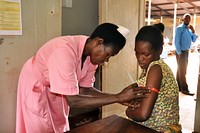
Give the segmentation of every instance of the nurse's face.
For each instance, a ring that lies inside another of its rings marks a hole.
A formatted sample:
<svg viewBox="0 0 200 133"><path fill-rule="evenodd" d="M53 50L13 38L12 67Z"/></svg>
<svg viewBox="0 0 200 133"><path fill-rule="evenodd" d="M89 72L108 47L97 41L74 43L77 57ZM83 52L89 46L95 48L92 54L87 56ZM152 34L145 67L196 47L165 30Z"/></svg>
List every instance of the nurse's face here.
<svg viewBox="0 0 200 133"><path fill-rule="evenodd" d="M109 47L104 46L104 44L97 42L99 43L92 51L90 56L90 60L92 64L97 65L102 65L105 63L103 62L108 62L110 57L115 55L118 53L114 53L112 48L108 46Z"/></svg>

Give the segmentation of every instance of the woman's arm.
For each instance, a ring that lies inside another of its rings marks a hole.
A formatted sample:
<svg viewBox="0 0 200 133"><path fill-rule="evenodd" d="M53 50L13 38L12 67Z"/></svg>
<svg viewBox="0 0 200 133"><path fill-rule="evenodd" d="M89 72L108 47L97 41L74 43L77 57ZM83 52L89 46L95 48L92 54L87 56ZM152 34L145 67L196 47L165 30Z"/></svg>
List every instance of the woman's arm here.
<svg viewBox="0 0 200 133"><path fill-rule="evenodd" d="M151 114L155 103L157 99L158 93L154 91L151 91L147 98L142 99L140 103L140 106L141 107L132 109L133 108L128 107L126 111L126 115L130 118L136 121L140 121L138 122L147 121ZM147 78L146 86L148 87L157 88L155 89L160 90L161 83L162 77L162 71L160 66L159 65L155 65L151 67L148 73Z"/></svg>
<svg viewBox="0 0 200 133"><path fill-rule="evenodd" d="M91 108L98 107L114 103L125 103L129 102L134 99L142 98L146 97L146 93L150 91L147 89L132 88L132 84L124 89L119 93L115 94L110 94L99 92L101 91L91 90L94 88L81 88L81 89L80 95L71 95L66 96L67 98L67 103L68 103L70 107L77 108ZM143 94L141 95L137 95L138 93ZM84 92L82 89L85 89Z"/></svg>

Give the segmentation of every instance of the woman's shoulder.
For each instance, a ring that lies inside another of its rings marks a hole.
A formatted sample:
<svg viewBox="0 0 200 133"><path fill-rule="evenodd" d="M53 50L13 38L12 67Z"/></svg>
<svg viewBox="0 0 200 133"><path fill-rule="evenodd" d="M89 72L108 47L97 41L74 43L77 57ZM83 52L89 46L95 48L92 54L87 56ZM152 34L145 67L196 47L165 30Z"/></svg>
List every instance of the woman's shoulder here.
<svg viewBox="0 0 200 133"><path fill-rule="evenodd" d="M157 65L161 66L165 63L164 62L162 59L161 59L151 62L148 69L150 69L152 66Z"/></svg>
<svg viewBox="0 0 200 133"><path fill-rule="evenodd" d="M159 66L160 66L160 67L162 71L162 73L167 73L172 70L170 68L162 59L159 59L159 60L151 62L147 71L147 73L150 69L151 68L156 65Z"/></svg>

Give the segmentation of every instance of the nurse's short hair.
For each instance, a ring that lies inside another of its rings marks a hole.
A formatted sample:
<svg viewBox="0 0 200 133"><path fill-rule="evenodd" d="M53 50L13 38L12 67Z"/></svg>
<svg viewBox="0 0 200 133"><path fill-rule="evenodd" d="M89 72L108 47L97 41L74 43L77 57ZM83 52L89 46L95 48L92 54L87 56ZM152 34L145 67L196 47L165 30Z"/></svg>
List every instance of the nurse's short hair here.
<svg viewBox="0 0 200 133"><path fill-rule="evenodd" d="M126 38L116 29L120 28L116 25L112 23L103 23L99 25L93 32L90 37L90 39L95 39L93 38L98 37L104 39L104 46L109 47L110 47L114 50L112 51L119 51L124 47L126 42Z"/></svg>

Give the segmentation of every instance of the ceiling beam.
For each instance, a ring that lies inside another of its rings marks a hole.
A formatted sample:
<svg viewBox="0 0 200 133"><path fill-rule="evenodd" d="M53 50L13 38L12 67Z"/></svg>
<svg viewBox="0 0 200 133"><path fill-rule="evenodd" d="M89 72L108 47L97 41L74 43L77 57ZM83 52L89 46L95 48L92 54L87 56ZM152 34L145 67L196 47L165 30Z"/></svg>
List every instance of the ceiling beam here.
<svg viewBox="0 0 200 133"><path fill-rule="evenodd" d="M164 12L170 16L172 16L172 14L165 10L164 10L157 6L157 4L151 3L151 6L158 8L160 10L160 14L158 15L162 16L162 12ZM147 1L147 7L149 3ZM152 10L151 9L151 11L152 11Z"/></svg>
<svg viewBox="0 0 200 133"><path fill-rule="evenodd" d="M190 5L194 7L194 13L195 15L197 9L198 10L200 11L200 8L198 7L194 4L190 2L188 2Z"/></svg>
<svg viewBox="0 0 200 133"><path fill-rule="evenodd" d="M151 17L153 18L157 17L155 18L160 18L161 16L168 17L172 18L174 16L173 12L174 10L173 6L177 1L177 7L178 5L177 12L178 10L177 14L178 18L180 15L184 15L187 11L187 13L200 15L200 6L195 5L200 3L194 3L196 2L200 2L200 0L166 0L169 2L159 3L154 3L156 2L151 3L151 6L155 8L151 8ZM186 7L184 4L185 3L189 4L190 5ZM167 9L161 8L163 7L168 5ZM146 6L148 6L148 2L147 0ZM146 11L146 15L148 13L147 9ZM171 6L171 8L168 8L169 7ZM182 13L183 12L185 13Z"/></svg>
<svg viewBox="0 0 200 133"><path fill-rule="evenodd" d="M150 11L153 13L154 12L160 12L160 10L158 9L154 9ZM164 11L169 11L167 12L174 11L174 9L173 9L164 9ZM183 11L185 10L181 8L177 8L177 11ZM196 9L195 13L198 14L200 13L200 11L197 11ZM187 9L195 9L191 7L189 8ZM148 12L147 10L146 12Z"/></svg>

